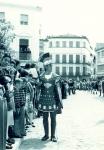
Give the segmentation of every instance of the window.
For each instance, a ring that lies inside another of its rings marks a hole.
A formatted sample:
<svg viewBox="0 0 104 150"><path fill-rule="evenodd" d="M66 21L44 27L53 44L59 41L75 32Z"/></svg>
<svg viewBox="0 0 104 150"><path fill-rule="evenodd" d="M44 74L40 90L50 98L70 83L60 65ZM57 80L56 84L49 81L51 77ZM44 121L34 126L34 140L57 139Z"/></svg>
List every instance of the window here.
<svg viewBox="0 0 104 150"><path fill-rule="evenodd" d="M27 39L20 39L19 43L20 51L21 52L26 52L29 45L29 40Z"/></svg>
<svg viewBox="0 0 104 150"><path fill-rule="evenodd" d="M5 12L0 12L0 21L5 21Z"/></svg>
<svg viewBox="0 0 104 150"><path fill-rule="evenodd" d="M104 71L104 65L98 65L98 70L99 72Z"/></svg>
<svg viewBox="0 0 104 150"><path fill-rule="evenodd" d="M58 53L56 56L56 63L59 63L60 62Z"/></svg>
<svg viewBox="0 0 104 150"><path fill-rule="evenodd" d="M56 67L56 74L59 74L60 76L60 72L59 67Z"/></svg>
<svg viewBox="0 0 104 150"><path fill-rule="evenodd" d="M29 40L27 39L20 39L19 42L19 59L22 60L30 60L31 58L31 50L29 48Z"/></svg>
<svg viewBox="0 0 104 150"><path fill-rule="evenodd" d="M94 67L94 75L96 75L96 69Z"/></svg>
<svg viewBox="0 0 104 150"><path fill-rule="evenodd" d="M69 67L69 75L72 76L73 76L73 67Z"/></svg>
<svg viewBox="0 0 104 150"><path fill-rule="evenodd" d="M56 41L56 47L60 47L60 42L58 41Z"/></svg>
<svg viewBox="0 0 104 150"><path fill-rule="evenodd" d="M69 55L69 63L73 63L73 55Z"/></svg>
<svg viewBox="0 0 104 150"><path fill-rule="evenodd" d="M76 67L76 75L79 75L80 73L80 67Z"/></svg>
<svg viewBox="0 0 104 150"><path fill-rule="evenodd" d="M40 50L43 50L44 48L44 47L43 43L40 43L39 46Z"/></svg>
<svg viewBox="0 0 104 150"><path fill-rule="evenodd" d="M63 55L62 58L62 63L66 63L66 55Z"/></svg>
<svg viewBox="0 0 104 150"><path fill-rule="evenodd" d="M80 55L76 55L76 63L80 63Z"/></svg>
<svg viewBox="0 0 104 150"><path fill-rule="evenodd" d="M24 14L21 14L20 23L23 25L28 25L28 15Z"/></svg>
<svg viewBox="0 0 104 150"><path fill-rule="evenodd" d="M86 63L86 57L87 56L83 55L83 63Z"/></svg>
<svg viewBox="0 0 104 150"><path fill-rule="evenodd" d="M80 42L78 41L76 41L76 47L79 48L80 46Z"/></svg>
<svg viewBox="0 0 104 150"><path fill-rule="evenodd" d="M62 41L62 47L66 47L66 41Z"/></svg>
<svg viewBox="0 0 104 150"><path fill-rule="evenodd" d="M83 48L86 48L86 42L83 42Z"/></svg>
<svg viewBox="0 0 104 150"><path fill-rule="evenodd" d="M102 51L102 57L104 57L104 51Z"/></svg>
<svg viewBox="0 0 104 150"><path fill-rule="evenodd" d="M86 67L83 67L83 75L86 75Z"/></svg>
<svg viewBox="0 0 104 150"><path fill-rule="evenodd" d="M98 52L98 58L100 58L100 52Z"/></svg>
<svg viewBox="0 0 104 150"><path fill-rule="evenodd" d="M49 44L49 48L52 48L52 41L50 41Z"/></svg>
<svg viewBox="0 0 104 150"><path fill-rule="evenodd" d="M66 67L62 67L62 75L65 76L66 76Z"/></svg>
<svg viewBox="0 0 104 150"><path fill-rule="evenodd" d="M69 47L71 47L72 49L73 45L73 41L69 41Z"/></svg>

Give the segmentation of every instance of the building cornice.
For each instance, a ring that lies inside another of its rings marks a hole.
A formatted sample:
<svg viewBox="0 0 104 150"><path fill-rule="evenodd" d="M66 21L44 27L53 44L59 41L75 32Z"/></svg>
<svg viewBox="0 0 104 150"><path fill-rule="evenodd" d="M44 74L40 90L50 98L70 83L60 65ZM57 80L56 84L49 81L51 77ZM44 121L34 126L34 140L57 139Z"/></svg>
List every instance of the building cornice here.
<svg viewBox="0 0 104 150"><path fill-rule="evenodd" d="M6 7L17 8L22 9L26 9L38 11L41 11L43 9L41 7L32 5L27 5L23 4L25 5L21 4L17 4L11 3L0 2L0 6Z"/></svg>
<svg viewBox="0 0 104 150"><path fill-rule="evenodd" d="M89 42L88 38L85 36L81 36L69 34L65 35L60 35L56 36L52 35L53 36L47 36L47 39L58 38L72 38L77 39L75 38L81 39L85 39Z"/></svg>
<svg viewBox="0 0 104 150"><path fill-rule="evenodd" d="M100 48L96 48L98 49L95 48L95 49L96 52L102 50L104 50L104 47Z"/></svg>
<svg viewBox="0 0 104 150"><path fill-rule="evenodd" d="M49 40L47 39L39 39L40 41L47 42Z"/></svg>

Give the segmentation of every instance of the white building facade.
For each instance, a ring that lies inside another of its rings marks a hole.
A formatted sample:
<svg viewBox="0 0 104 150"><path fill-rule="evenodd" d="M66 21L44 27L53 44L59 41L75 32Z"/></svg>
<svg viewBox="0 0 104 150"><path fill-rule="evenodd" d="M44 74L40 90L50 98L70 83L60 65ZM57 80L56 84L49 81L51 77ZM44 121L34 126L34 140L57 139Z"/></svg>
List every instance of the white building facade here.
<svg viewBox="0 0 104 150"><path fill-rule="evenodd" d="M29 0L27 4L25 1L24 5L22 2L23 0L20 1L20 0L16 2L14 1L6 0L8 1L2 0L0 2L0 20L3 19L7 21L10 21L11 23L14 27L14 31L13 31L16 35L16 37L11 44L12 53L13 53L15 58L17 59L24 60L32 60L37 61L39 56L39 32L40 16L41 8L32 3L29 3Z"/></svg>
<svg viewBox="0 0 104 150"><path fill-rule="evenodd" d="M97 77L104 77L104 43L97 43L96 46L95 50L96 52L96 61L97 59L96 64L96 71Z"/></svg>
<svg viewBox="0 0 104 150"><path fill-rule="evenodd" d="M61 36L47 36L47 40L43 40L44 44L44 52L50 52L52 56L53 70L56 73L68 78L74 78L72 77L79 78L85 78L90 77L94 74L93 65L94 50L93 50L87 37L83 36L69 35L63 35ZM42 40L41 41L42 43Z"/></svg>

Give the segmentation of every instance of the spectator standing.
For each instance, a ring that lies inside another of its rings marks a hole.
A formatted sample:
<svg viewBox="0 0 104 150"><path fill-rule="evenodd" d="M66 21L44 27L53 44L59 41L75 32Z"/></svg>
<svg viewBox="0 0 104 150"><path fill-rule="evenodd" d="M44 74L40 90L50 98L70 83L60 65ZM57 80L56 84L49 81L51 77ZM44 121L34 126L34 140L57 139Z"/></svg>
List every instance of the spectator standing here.
<svg viewBox="0 0 104 150"><path fill-rule="evenodd" d="M7 141L13 144L14 144L15 140L14 139L10 139L8 135L8 132L9 126L14 124L13 112L14 108L14 101L13 96L14 98L13 93L13 83L14 73L14 69L11 65L11 58L10 54L7 53L6 52L2 58L1 63L1 69L3 73L3 76L6 78L4 79L8 81L7 84L5 84L6 95L7 103L8 112L6 113L8 114L7 117Z"/></svg>
<svg viewBox="0 0 104 150"><path fill-rule="evenodd" d="M0 150L5 150L6 148L6 137L7 123L7 104L5 96L5 90L4 86L0 84Z"/></svg>
<svg viewBox="0 0 104 150"><path fill-rule="evenodd" d="M102 80L102 92L104 98L104 77Z"/></svg>
<svg viewBox="0 0 104 150"><path fill-rule="evenodd" d="M14 120L14 131L15 137L20 138L21 138L26 135L25 128L25 112L26 96L26 87L23 86L23 80L19 78L18 77L15 81L14 88L14 99L15 105Z"/></svg>

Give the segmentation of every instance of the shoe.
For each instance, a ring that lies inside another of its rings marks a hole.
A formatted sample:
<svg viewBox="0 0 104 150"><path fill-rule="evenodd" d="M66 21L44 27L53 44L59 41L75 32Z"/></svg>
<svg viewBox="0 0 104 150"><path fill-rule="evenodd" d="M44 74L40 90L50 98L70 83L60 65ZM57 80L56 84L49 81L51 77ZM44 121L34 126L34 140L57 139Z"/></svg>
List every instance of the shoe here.
<svg viewBox="0 0 104 150"><path fill-rule="evenodd" d="M23 136L21 135L14 135L15 138L23 138Z"/></svg>
<svg viewBox="0 0 104 150"><path fill-rule="evenodd" d="M12 149L13 147L9 145L6 145L6 149Z"/></svg>
<svg viewBox="0 0 104 150"><path fill-rule="evenodd" d="M11 143L6 142L7 145L11 146L13 144Z"/></svg>
<svg viewBox="0 0 104 150"><path fill-rule="evenodd" d="M41 140L44 141L48 140L49 138L49 137L45 135L44 138L43 136Z"/></svg>
<svg viewBox="0 0 104 150"><path fill-rule="evenodd" d="M28 124L25 128L27 128L25 129L29 128Z"/></svg>
<svg viewBox="0 0 104 150"><path fill-rule="evenodd" d="M32 123L32 127L35 127L34 123L33 125Z"/></svg>
<svg viewBox="0 0 104 150"><path fill-rule="evenodd" d="M22 134L20 135L22 136L26 136L26 133Z"/></svg>
<svg viewBox="0 0 104 150"><path fill-rule="evenodd" d="M15 139L11 138L8 138L7 141L8 143L15 144Z"/></svg>
<svg viewBox="0 0 104 150"><path fill-rule="evenodd" d="M55 136L53 137L51 137L51 141L53 142L57 142L57 140Z"/></svg>
<svg viewBox="0 0 104 150"><path fill-rule="evenodd" d="M27 122L26 125L31 125L31 123L29 122Z"/></svg>

